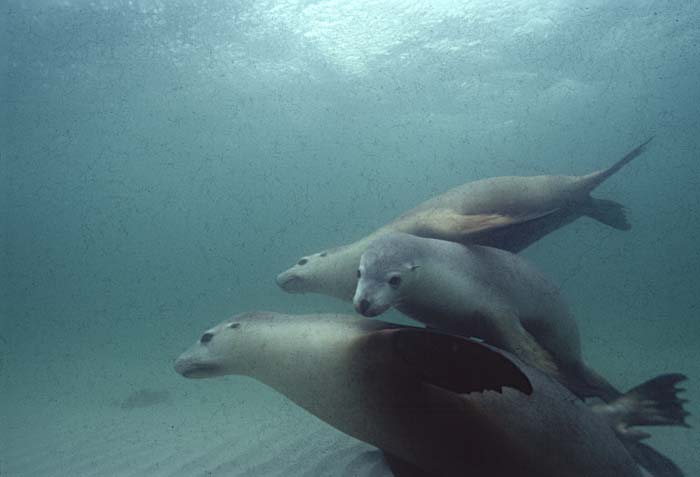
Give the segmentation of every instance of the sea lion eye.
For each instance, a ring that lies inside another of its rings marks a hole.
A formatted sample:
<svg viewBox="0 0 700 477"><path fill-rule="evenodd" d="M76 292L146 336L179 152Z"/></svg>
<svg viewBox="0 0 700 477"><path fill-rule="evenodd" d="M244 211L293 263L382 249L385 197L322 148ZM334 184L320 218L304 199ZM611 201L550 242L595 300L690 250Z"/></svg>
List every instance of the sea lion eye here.
<svg viewBox="0 0 700 477"><path fill-rule="evenodd" d="M213 334L213 333L208 332L203 334L200 340L201 343L204 344L210 342L214 335Z"/></svg>
<svg viewBox="0 0 700 477"><path fill-rule="evenodd" d="M302 266L306 264L307 262L308 264L308 259L304 258L303 258L296 264Z"/></svg>
<svg viewBox="0 0 700 477"><path fill-rule="evenodd" d="M240 327L240 323L233 322L228 325L228 328L233 329L239 328Z"/></svg>
<svg viewBox="0 0 700 477"><path fill-rule="evenodd" d="M393 275L388 281L389 285L395 288L397 288L401 283L401 277L397 275Z"/></svg>
<svg viewBox="0 0 700 477"><path fill-rule="evenodd" d="M360 279L361 277L361 272L358 268L357 273L357 278Z"/></svg>
<svg viewBox="0 0 700 477"><path fill-rule="evenodd" d="M327 252L322 252L318 255L321 257L325 257L327 256Z"/></svg>

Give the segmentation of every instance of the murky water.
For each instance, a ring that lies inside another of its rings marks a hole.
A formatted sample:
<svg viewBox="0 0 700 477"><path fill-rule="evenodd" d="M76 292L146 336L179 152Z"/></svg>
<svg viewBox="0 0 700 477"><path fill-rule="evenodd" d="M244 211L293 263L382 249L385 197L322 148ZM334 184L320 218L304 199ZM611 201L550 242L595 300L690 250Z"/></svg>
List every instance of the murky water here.
<svg viewBox="0 0 700 477"><path fill-rule="evenodd" d="M584 217L523 252L562 287L580 326L587 361L622 389L664 372L687 373L688 410L696 410L700 392L698 296L700 205L700 7L693 2L581 2L528 0L503 2L355 1L10 1L2 6L0 49L3 82L0 173L2 327L0 331L2 419L1 475L381 475L388 471L373 449L337 432L258 383L240 377L188 382L172 371L172 360L208 327L237 312L262 309L290 312L352 311L352 305L317 295L287 295L275 285L275 276L305 254L357 240L414 205L461 183L490 176L587 173L607 166L651 135L656 137L645 154L605 183L595 194L626 204L632 229L621 233ZM651 443L692 475L700 473L698 430L654 428Z"/></svg>

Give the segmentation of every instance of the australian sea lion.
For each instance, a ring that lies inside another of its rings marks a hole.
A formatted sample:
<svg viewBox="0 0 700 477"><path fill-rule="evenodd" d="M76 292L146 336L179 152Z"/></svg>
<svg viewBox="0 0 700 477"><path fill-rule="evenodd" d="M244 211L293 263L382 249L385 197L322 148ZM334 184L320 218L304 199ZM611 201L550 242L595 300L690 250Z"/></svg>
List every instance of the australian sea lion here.
<svg viewBox="0 0 700 477"><path fill-rule="evenodd" d="M476 245L463 245L447 241L417 237L409 234L391 233L375 239L362 255L357 273L359 279L354 299L355 309L369 318L381 314L391 307L431 327L456 334L481 338L514 354L529 364L556 376L581 398L597 396L609 401L621 395L608 382L586 366L582 361L578 328L557 286L552 283L535 267L522 257L504 250Z"/></svg>
<svg viewBox="0 0 700 477"><path fill-rule="evenodd" d="M469 182L423 203L357 242L303 257L294 266L278 275L277 282L282 289L291 293L319 293L351 301L355 290L356 282L355 274L360 257L371 240L389 232L400 232L463 243L473 243L500 248L514 252L522 250L549 233L585 215L618 229L627 230L630 226L626 219L623 206L615 202L591 197L589 193L605 180L642 153L651 138L634 149L610 168L582 176L561 176L499 177Z"/></svg>
<svg viewBox="0 0 700 477"><path fill-rule="evenodd" d="M186 377L195 378L240 374L260 380L337 429L381 449L398 460L434 476L485 476L504 475L535 476L616 477L641 475L625 445L615 433L605 411L594 411L555 381L504 352L481 343L420 328L401 327L375 320L339 315L315 315L295 316L266 312L240 314L206 331L198 341L175 361L175 370ZM648 399L634 395L629 400L629 413L639 417L629 424L634 426L660 419ZM674 388L667 394L676 400Z"/></svg>

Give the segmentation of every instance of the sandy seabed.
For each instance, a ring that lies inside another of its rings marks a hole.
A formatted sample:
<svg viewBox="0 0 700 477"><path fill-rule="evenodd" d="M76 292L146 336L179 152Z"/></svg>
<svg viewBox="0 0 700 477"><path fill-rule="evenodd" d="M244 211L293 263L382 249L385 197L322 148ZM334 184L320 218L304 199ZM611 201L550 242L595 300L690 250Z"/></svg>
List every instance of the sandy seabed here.
<svg viewBox="0 0 700 477"><path fill-rule="evenodd" d="M290 476L386 476L391 475L380 453L371 447L336 431L261 385L241 378L226 378L221 382L229 386L231 397L223 396L221 386L203 386L204 382L182 382L194 386L190 392L184 386L168 391L139 390L113 401L88 403L78 400L24 403L8 413L2 445L0 475L7 476L240 476Z"/></svg>

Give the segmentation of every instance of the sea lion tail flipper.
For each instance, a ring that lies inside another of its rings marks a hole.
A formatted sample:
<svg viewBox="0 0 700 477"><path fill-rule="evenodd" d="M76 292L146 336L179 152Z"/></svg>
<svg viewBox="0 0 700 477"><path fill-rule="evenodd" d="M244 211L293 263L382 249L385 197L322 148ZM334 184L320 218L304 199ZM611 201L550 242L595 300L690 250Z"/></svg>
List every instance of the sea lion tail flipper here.
<svg viewBox="0 0 700 477"><path fill-rule="evenodd" d="M670 459L648 445L640 441L622 440L623 443L630 454L637 464L645 469L652 477L682 477L686 474Z"/></svg>
<svg viewBox="0 0 700 477"><path fill-rule="evenodd" d="M653 136L626 154L625 156L610 167L606 169L595 172L582 177L581 179L584 183L587 189L590 191L594 189L607 179L644 152L647 145L651 142L654 137Z"/></svg>
<svg viewBox="0 0 700 477"><path fill-rule="evenodd" d="M588 206L584 211L585 215L604 224L616 229L626 231L631 229L631 226L627 219L625 208L622 204L611 200L590 198Z"/></svg>

